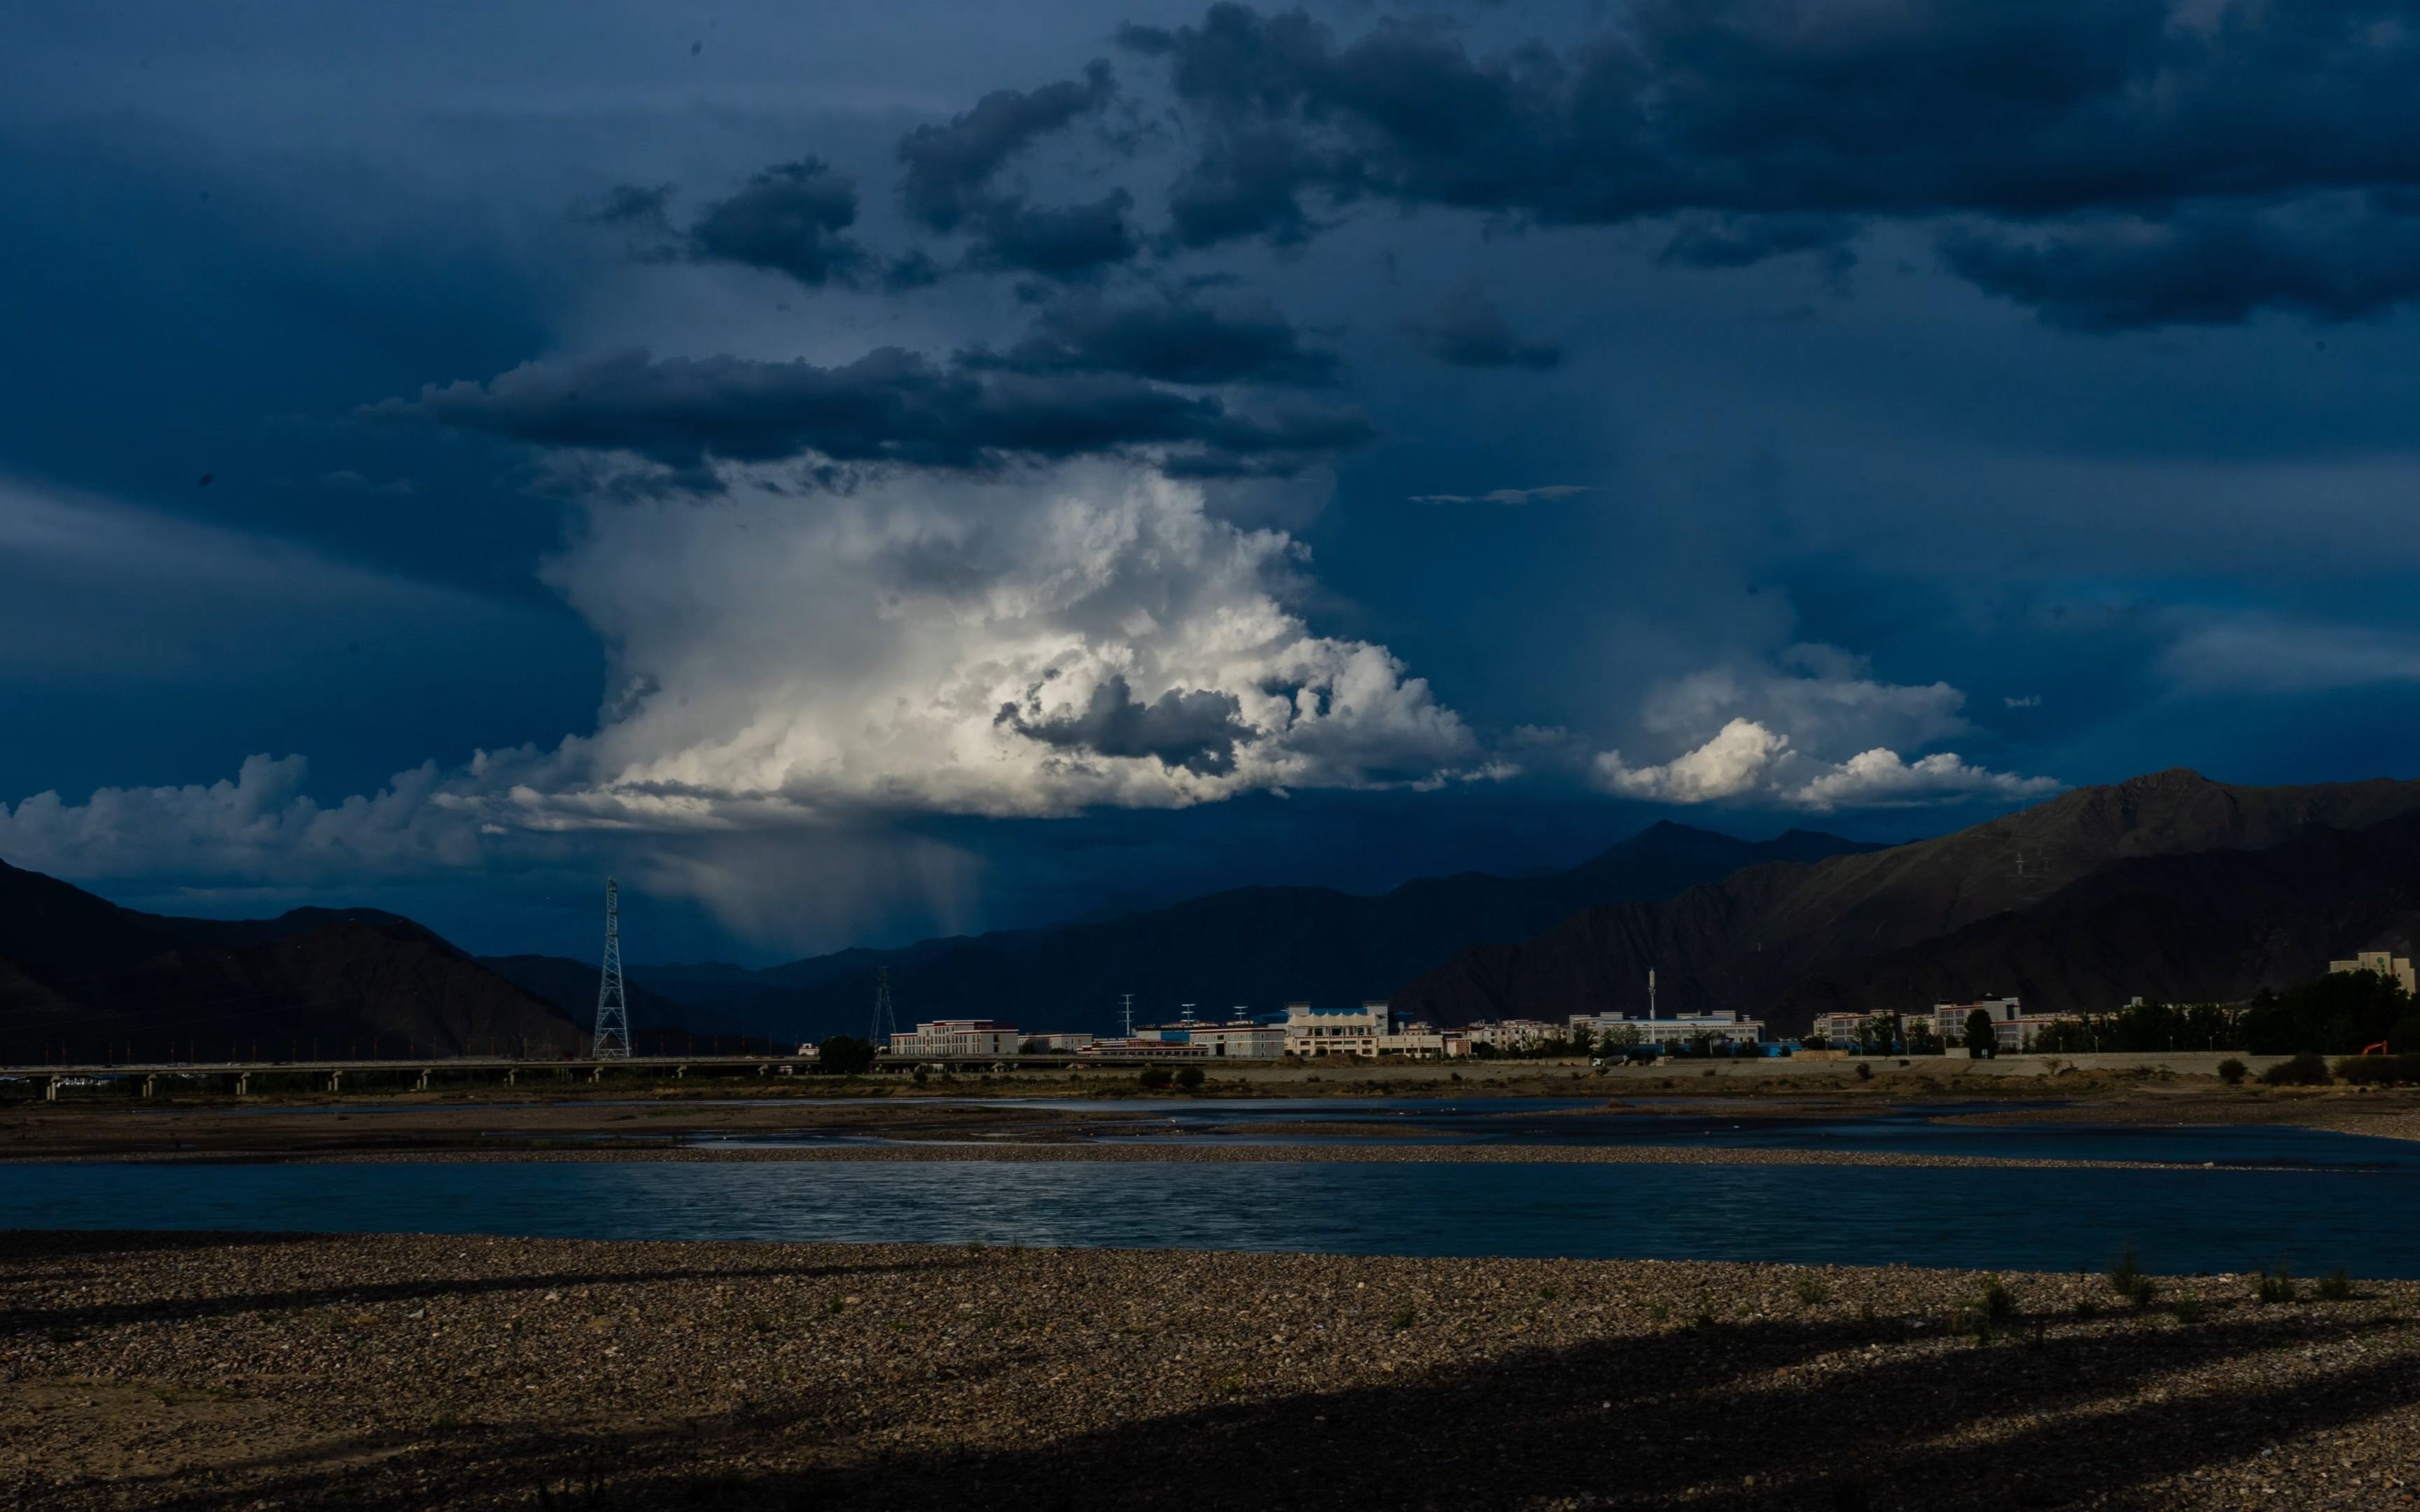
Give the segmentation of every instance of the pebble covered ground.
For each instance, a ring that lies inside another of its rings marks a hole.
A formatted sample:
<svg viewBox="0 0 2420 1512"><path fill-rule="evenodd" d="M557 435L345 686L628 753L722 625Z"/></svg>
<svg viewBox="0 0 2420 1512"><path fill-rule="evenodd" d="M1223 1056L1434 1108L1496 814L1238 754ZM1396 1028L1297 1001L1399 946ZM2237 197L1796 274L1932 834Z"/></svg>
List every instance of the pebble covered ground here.
<svg viewBox="0 0 2420 1512"><path fill-rule="evenodd" d="M1693 1263L1397 1258L1208 1253L345 1237L0 1232L0 1508L817 1507L1711 1507L1857 1512L2010 1507L2376 1508L2414 1504L2420 1462L2420 1285L2363 1283L2338 1301L2298 1280L2293 1300L2258 1301L2252 1276L2163 1278L2131 1302L2106 1277Z"/></svg>

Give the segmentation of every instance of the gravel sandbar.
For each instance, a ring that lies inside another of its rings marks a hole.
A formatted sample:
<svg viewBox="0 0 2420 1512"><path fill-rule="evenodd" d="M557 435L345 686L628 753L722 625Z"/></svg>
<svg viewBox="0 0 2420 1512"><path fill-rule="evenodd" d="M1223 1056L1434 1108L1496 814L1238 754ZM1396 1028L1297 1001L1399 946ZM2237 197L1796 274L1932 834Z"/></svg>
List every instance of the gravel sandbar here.
<svg viewBox="0 0 2420 1512"><path fill-rule="evenodd" d="M2362 1283L2353 1300L2257 1303L2244 1276L2164 1279L2149 1306L2128 1306L2100 1275L2007 1274L1999 1300L1979 1273L1726 1264L435 1238L0 1232L0 1505L53 1509L784 1508L1620 1508L1816 1509L2376 1507L2412 1504L2420 1471L2420 1287Z"/></svg>

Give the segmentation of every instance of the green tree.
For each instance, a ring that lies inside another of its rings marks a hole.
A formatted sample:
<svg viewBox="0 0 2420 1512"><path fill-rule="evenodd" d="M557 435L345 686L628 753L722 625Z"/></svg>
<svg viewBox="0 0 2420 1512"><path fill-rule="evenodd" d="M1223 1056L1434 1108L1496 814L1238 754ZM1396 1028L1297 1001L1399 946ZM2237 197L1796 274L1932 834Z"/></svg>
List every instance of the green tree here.
<svg viewBox="0 0 2420 1512"><path fill-rule="evenodd" d="M1875 1012L1860 1026L1859 1037L1862 1045L1869 1054L1887 1055L1895 1053L1902 1033L1900 1015L1895 1011Z"/></svg>
<svg viewBox="0 0 2420 1512"><path fill-rule="evenodd" d="M2279 994L2263 989L2242 1017L2242 1047L2259 1055L2318 1054L2331 1056L2357 1055L2369 1044L2390 1039L2396 1025L2412 1012L2412 1000L2395 980L2371 972L2332 973Z"/></svg>
<svg viewBox="0 0 2420 1512"><path fill-rule="evenodd" d="M859 1075L870 1070L876 1058L876 1047L870 1041L844 1034L828 1037L817 1047L817 1070L824 1074Z"/></svg>
<svg viewBox="0 0 2420 1512"><path fill-rule="evenodd" d="M1982 1008L1970 1011L1964 1024L1963 1043L1971 1058L1984 1058L1993 1052L1997 1041L1992 1015Z"/></svg>

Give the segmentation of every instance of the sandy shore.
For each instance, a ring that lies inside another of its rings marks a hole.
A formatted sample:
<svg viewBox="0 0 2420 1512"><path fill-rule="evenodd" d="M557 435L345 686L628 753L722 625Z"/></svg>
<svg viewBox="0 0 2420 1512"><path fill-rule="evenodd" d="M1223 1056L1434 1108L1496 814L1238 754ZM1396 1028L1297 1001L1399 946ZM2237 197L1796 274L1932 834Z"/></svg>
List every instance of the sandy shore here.
<svg viewBox="0 0 2420 1512"><path fill-rule="evenodd" d="M2420 1472L2420 1287L2363 1284L2356 1301L2258 1304L2242 1276L2164 1280L2151 1307L2128 1306L2100 1276L2009 1274L2006 1315L1978 1342L1986 1277L1968 1273L1674 1263L1360 1258L1231 1254L244 1236L0 1233L0 1505L50 1508L793 1507L1712 1507L1715 1508L2374 1507L2410 1504Z"/></svg>

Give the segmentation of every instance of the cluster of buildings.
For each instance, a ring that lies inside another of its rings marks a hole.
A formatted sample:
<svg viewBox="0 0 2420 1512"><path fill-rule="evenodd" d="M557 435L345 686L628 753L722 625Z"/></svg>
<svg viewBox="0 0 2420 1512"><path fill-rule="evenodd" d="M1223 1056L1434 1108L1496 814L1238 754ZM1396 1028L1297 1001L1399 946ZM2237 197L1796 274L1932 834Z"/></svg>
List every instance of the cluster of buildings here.
<svg viewBox="0 0 2420 1512"><path fill-rule="evenodd" d="M940 1020L892 1036L888 1049L895 1058L978 1058L1020 1054L1069 1054L1090 1059L1275 1059L1283 1057L1404 1055L1440 1058L1470 1054L1469 1033L1410 1022L1383 1002L1366 1002L1356 1008L1318 1008L1307 1003L1289 1004L1281 1015L1205 1020L1188 1015L1171 1023L1135 1026L1126 1035L1112 1037L1076 1033L1021 1034L1016 1025L991 1020Z"/></svg>
<svg viewBox="0 0 2420 1512"><path fill-rule="evenodd" d="M1207 1020L1188 1015L1171 1023L1134 1026L1127 1034L1113 1037L1077 1033L1023 1033L1015 1024L995 1020L936 1020L891 1036L887 1049L893 1059L982 1059L1026 1054L1073 1055L1080 1058L1109 1060L1266 1059L1347 1056L1368 1058L1394 1056L1448 1060L1484 1053L1515 1054L1586 1038L1592 1046L1650 1045L1662 1049L1706 1042L1752 1047L1763 1040L1764 1023L1731 1012L1704 1012L1644 1019L1614 1014L1574 1014L1563 1022L1512 1020L1443 1029L1413 1019L1382 1001L1366 1001L1356 1007L1318 1007L1307 1002L1290 1003L1281 1014Z"/></svg>
<svg viewBox="0 0 2420 1512"><path fill-rule="evenodd" d="M1289 1003L1281 1013L1254 1016L1239 1007L1226 1019L1197 1019L1189 1009L1177 1022L1132 1026L1117 1037L1076 1033L1022 1033L1015 1024L993 1020L937 1020L892 1036L887 1049L893 1059L977 1059L1040 1054L1104 1060L1271 1059L1324 1057L1453 1058L1487 1054L1518 1054L1578 1041L1604 1054L1639 1046L1663 1051L1720 1045L1735 1054L1767 1045L1764 1022L1731 1011L1706 1011L1641 1018L1616 1013L1573 1014L1563 1021L1508 1020L1444 1029L1413 1019L1382 1001L1366 1001L1356 1007L1318 1007L1307 1002ZM1996 1053L2023 1053L2040 1032L2072 1014L2027 1013L2016 995L1985 995L1971 1000L1936 1002L1929 1011L1842 1011L1817 1016L1804 1042L1808 1049L1869 1043L1896 1018L1895 1050L1922 1035L1951 1050L1963 1046L1970 1018L1978 1011L1988 1017ZM2328 964L2331 972L2370 971L2420 995L2412 959L2376 949Z"/></svg>
<svg viewBox="0 0 2420 1512"><path fill-rule="evenodd" d="M2025 1013L2019 998L2013 995L1989 995L1969 1001L1937 1001L1929 1011L1897 1014L1903 1038L1922 1031L1940 1043L1951 1046L1962 1045L1971 1014L1984 1011L1993 1024L1995 1049L2015 1053L2043 1028L2068 1015ZM1809 1041L1832 1043L1855 1043L1867 1037L1868 1025L1895 1016L1885 1011L1840 1011L1818 1016L1810 1028Z"/></svg>

